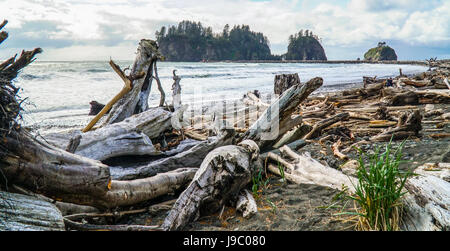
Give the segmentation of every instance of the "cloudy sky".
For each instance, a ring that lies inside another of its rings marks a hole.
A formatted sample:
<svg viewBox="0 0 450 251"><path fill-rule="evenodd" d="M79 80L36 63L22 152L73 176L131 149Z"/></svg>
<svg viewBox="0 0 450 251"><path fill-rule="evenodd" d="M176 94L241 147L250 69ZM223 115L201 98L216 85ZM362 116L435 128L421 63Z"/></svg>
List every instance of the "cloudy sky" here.
<svg viewBox="0 0 450 251"><path fill-rule="evenodd" d="M344 0L340 1L322 0L140 0L0 0L0 19L6 19L10 22L4 29L9 32L10 38L0 46L0 59L4 59L21 50L39 47L44 48L44 53L39 56L40 60L84 60L133 59L136 46L140 38L154 38L155 31L164 25L171 25L183 20L201 21L205 26L211 26L215 32L220 32L225 24L248 24L252 30L264 33L270 39L272 52L277 54L286 53L288 36L302 29L309 29L322 38L324 48L329 59L354 59L361 57L367 49L376 45L378 41L385 41L395 49L400 59L450 58L450 0Z"/></svg>

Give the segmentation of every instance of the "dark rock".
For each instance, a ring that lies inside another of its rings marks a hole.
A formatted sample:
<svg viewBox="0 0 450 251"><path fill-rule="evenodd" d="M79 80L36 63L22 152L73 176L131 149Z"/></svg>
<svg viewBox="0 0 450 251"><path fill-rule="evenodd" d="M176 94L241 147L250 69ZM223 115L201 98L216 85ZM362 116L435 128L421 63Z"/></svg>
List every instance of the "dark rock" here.
<svg viewBox="0 0 450 251"><path fill-rule="evenodd" d="M277 94L281 95L282 93L294 85L299 84L300 84L300 79L297 73L293 74L286 74L276 75L274 81L274 93Z"/></svg>
<svg viewBox="0 0 450 251"><path fill-rule="evenodd" d="M91 105L89 114L87 115L96 115L103 109L105 105L100 103L96 101L91 101L90 104ZM106 112L109 113L109 112L110 111Z"/></svg>

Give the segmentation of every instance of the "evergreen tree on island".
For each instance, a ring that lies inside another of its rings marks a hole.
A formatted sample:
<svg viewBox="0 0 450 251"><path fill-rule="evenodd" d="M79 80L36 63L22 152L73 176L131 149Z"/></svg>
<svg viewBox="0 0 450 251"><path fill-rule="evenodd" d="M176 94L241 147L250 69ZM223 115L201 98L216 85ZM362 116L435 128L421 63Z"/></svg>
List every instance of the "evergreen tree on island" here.
<svg viewBox="0 0 450 251"><path fill-rule="evenodd" d="M251 31L249 25L240 25L234 26L230 31L230 27L227 23L221 33L214 34L211 27L204 27L200 22L186 21L182 21L176 26L171 26L167 28L163 26L160 30L156 32L156 38L161 52L168 61L186 61L190 62L205 61L238 60L268 60L279 59L279 57L271 55L269 40L261 33Z"/></svg>
<svg viewBox="0 0 450 251"><path fill-rule="evenodd" d="M301 30L297 33L289 36L289 40L288 51L284 56L286 60L327 60L325 52L320 42L322 40L316 35L314 35L312 31L308 30Z"/></svg>

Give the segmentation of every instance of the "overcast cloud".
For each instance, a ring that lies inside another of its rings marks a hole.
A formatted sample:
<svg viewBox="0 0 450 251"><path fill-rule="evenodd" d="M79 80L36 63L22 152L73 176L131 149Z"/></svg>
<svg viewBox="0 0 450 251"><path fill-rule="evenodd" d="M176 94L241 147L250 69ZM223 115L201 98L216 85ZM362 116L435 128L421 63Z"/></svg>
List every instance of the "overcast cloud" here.
<svg viewBox="0 0 450 251"><path fill-rule="evenodd" d="M329 59L354 59L362 56L367 49L376 45L378 41L386 41L395 48L400 59L422 59L431 57L450 58L450 0L349 0L345 1L279 0L148 0L0 0L0 19L9 19L6 29L11 37L0 46L0 58L5 58L21 50L42 47L45 52L38 57L42 60L106 60L110 57L117 59L132 59L138 42L142 38L155 38L155 32L163 25L175 24L183 20L201 21L205 26L211 26L215 32L220 32L225 24L249 24L252 30L264 33L270 40L273 53L280 54L286 52L288 36L302 29L309 29L322 38L322 42Z"/></svg>

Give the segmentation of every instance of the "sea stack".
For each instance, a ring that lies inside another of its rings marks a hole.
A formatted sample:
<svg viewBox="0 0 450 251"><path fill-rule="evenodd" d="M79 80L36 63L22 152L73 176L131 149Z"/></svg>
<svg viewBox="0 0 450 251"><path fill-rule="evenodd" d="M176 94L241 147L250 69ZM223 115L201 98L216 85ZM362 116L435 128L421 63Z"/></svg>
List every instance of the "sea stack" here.
<svg viewBox="0 0 450 251"><path fill-rule="evenodd" d="M386 42L379 42L377 47L369 49L364 55L364 59L370 61L396 61L397 57L396 53L394 49L386 45Z"/></svg>
<svg viewBox="0 0 450 251"><path fill-rule="evenodd" d="M299 33L290 36L289 39L288 52L283 56L287 60L327 60L325 52L320 42L320 38L311 32L307 30L304 33L302 29Z"/></svg>

